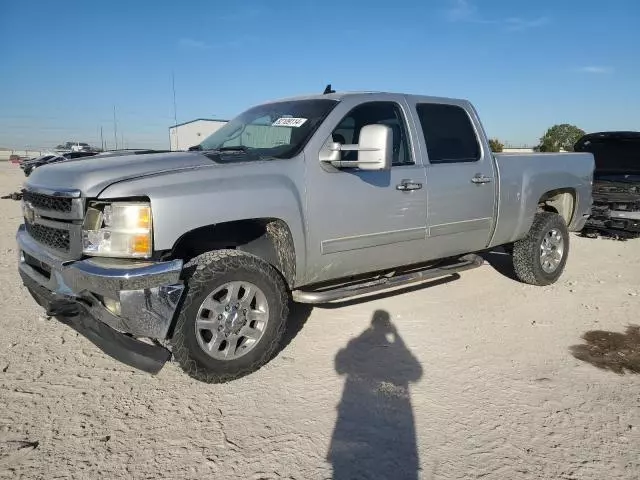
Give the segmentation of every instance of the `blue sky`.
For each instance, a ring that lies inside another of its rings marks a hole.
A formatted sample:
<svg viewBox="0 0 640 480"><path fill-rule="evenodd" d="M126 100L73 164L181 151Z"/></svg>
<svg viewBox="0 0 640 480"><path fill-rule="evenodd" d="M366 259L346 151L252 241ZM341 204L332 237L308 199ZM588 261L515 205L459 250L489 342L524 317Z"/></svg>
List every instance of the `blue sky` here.
<svg viewBox="0 0 640 480"><path fill-rule="evenodd" d="M531 1L507 0L343 0L129 1L3 0L0 4L0 57L3 69L0 78L0 147L51 146L71 139L99 143L99 127L113 147L113 108L115 104L119 129L128 147L168 147L168 126L173 123L172 70L175 74L178 122L200 117L228 118L261 101L298 94L321 91L328 82L339 90L382 90L469 98L476 105L489 134L514 144L533 143L554 123L572 122L587 131L623 129L640 130L640 27L640 0L545 0Z"/></svg>

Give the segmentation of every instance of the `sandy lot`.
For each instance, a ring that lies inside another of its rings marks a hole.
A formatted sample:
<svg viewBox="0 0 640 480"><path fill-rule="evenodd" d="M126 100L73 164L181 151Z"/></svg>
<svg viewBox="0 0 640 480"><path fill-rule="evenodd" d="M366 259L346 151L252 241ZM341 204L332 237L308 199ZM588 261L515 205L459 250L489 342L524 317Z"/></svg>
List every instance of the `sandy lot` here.
<svg viewBox="0 0 640 480"><path fill-rule="evenodd" d="M629 325L640 324L640 241L591 240L573 236L567 271L558 284L545 288L526 287L510 278L508 258L494 254L487 265L451 281L330 308L295 308L287 345L271 363L253 375L226 385L206 385L189 379L172 363L156 376L140 373L111 359L65 325L45 318L20 283L16 270L14 233L21 219L18 201L0 200L0 420L0 478L141 478L346 479L350 478L497 479L640 479L640 376L640 333ZM24 178L16 165L0 164L0 195L16 190Z"/></svg>

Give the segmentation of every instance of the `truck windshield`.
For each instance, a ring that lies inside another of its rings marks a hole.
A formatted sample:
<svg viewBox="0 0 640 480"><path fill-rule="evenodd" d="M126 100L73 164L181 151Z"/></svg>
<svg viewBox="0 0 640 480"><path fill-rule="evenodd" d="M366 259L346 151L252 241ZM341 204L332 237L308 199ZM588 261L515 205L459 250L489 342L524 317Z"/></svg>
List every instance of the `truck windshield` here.
<svg viewBox="0 0 640 480"><path fill-rule="evenodd" d="M244 112L232 120L201 142L196 149L201 150L219 150L243 153L250 152L260 157L290 158L298 154L306 144L322 122L338 102L330 99L315 99L313 100L302 100L286 101L256 106Z"/></svg>

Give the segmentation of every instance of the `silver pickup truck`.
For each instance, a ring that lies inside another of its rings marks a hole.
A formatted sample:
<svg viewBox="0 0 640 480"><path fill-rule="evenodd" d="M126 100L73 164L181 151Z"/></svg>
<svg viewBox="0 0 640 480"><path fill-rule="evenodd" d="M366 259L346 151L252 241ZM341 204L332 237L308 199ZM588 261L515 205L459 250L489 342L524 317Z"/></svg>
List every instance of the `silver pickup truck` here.
<svg viewBox="0 0 640 480"><path fill-rule="evenodd" d="M480 253L501 245L511 252L517 277L526 284L545 285L555 282L562 273L569 251L569 232L581 230L590 212L594 159L591 153L493 155L475 109L465 100L386 93L332 93L274 101L250 108L187 152L72 160L38 168L26 182L23 191L24 224L18 229L19 272L30 293L47 312L82 333L104 351L123 362L155 374L171 356L194 378L213 383L232 380L257 370L274 355L285 330L290 301L321 304L448 275L482 265Z"/></svg>

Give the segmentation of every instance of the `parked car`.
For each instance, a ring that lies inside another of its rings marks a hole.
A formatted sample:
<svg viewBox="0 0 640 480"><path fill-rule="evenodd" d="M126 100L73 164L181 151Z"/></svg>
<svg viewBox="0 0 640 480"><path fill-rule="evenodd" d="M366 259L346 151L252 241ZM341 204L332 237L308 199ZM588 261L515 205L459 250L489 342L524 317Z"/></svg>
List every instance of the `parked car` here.
<svg viewBox="0 0 640 480"><path fill-rule="evenodd" d="M72 152L80 152L82 151L87 152L94 151L88 143L80 142L69 142L65 143L64 145L60 145L64 150Z"/></svg>
<svg viewBox="0 0 640 480"><path fill-rule="evenodd" d="M80 162L65 162L38 168L24 185L24 223L17 232L22 280L38 303L49 313L74 327L115 358L149 372L157 372L172 354L187 374L206 382L225 382L253 372L271 359L282 339L291 301L312 304L328 303L467 270L484 264L478 253L502 245L512 253L516 276L524 283L543 286L556 282L564 270L570 247L569 231L581 231L590 212L594 159L591 153L493 154L475 108L466 100L386 93L333 93L295 98L259 105L247 110L189 151L111 158L107 163L97 156Z"/></svg>
<svg viewBox="0 0 640 480"><path fill-rule="evenodd" d="M47 154L24 161L20 163L20 167L23 171L23 172L27 177L31 174L33 170L39 166L43 165L53 159L60 158L64 158L59 155L55 154Z"/></svg>
<svg viewBox="0 0 640 480"><path fill-rule="evenodd" d="M9 161L13 164L20 164L29 158L27 157L16 154L11 154L9 158Z"/></svg>
<svg viewBox="0 0 640 480"><path fill-rule="evenodd" d="M20 166L27 177L30 176L33 170L44 165L61 162L66 160L87 157L96 155L97 152L76 151L78 152L70 152L62 154L49 154L32 159L21 164Z"/></svg>
<svg viewBox="0 0 640 480"><path fill-rule="evenodd" d="M101 152L74 151L56 155L48 155L34 159L21 165L21 167L27 177L30 176L34 169L46 165L75 159L79 159L89 157L96 157L101 159L118 156L136 155L167 152L170 150L136 149L127 149L125 150L117 150Z"/></svg>
<svg viewBox="0 0 640 480"><path fill-rule="evenodd" d="M594 203L591 215L585 226L585 233L598 232L625 238L640 235L640 132L620 132L613 131L592 133L585 135L575 144L575 152L588 152L594 155L596 167L595 166L593 191Z"/></svg>

